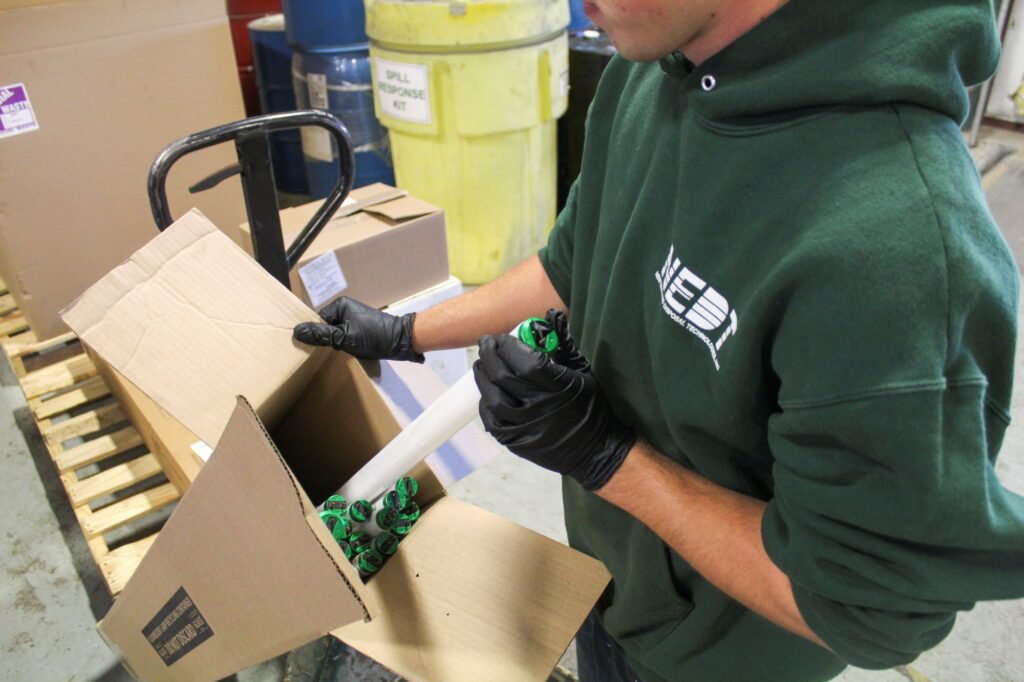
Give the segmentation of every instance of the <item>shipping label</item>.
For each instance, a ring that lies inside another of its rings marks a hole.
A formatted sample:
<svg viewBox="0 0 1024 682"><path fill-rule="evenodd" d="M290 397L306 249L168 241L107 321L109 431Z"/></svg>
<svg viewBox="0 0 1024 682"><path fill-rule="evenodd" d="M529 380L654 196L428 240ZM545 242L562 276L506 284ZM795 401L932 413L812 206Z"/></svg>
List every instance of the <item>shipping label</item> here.
<svg viewBox="0 0 1024 682"><path fill-rule="evenodd" d="M348 286L347 282L334 251L328 251L300 267L298 272L309 298L312 308L318 308L343 292Z"/></svg>
<svg viewBox="0 0 1024 682"><path fill-rule="evenodd" d="M329 110L328 88L325 74L307 73L307 81L310 107L318 109Z"/></svg>
<svg viewBox="0 0 1024 682"><path fill-rule="evenodd" d="M0 139L33 131L38 130L39 126L23 83L0 87Z"/></svg>
<svg viewBox="0 0 1024 682"><path fill-rule="evenodd" d="M390 60L375 58L375 84L382 113L395 118L418 123L428 124L432 123L429 85L429 71L427 65L394 62Z"/></svg>
<svg viewBox="0 0 1024 682"><path fill-rule="evenodd" d="M166 666L170 666L215 634L184 588L180 587L171 598L146 625L142 631L143 636L151 644Z"/></svg>

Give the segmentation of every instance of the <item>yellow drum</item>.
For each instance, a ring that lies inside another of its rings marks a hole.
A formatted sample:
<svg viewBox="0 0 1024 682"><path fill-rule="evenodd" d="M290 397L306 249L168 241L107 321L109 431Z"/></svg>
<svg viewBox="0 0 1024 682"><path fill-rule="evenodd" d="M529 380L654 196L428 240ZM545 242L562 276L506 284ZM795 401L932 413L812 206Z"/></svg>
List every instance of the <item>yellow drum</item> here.
<svg viewBox="0 0 1024 682"><path fill-rule="evenodd" d="M464 2L439 2L428 0L365 0L377 117L388 128L397 185L446 210L450 264L453 274L471 285L489 281L531 254L545 242L556 212L556 121L566 111L568 88L568 53L565 29L570 17L565 0L468 0Z"/></svg>

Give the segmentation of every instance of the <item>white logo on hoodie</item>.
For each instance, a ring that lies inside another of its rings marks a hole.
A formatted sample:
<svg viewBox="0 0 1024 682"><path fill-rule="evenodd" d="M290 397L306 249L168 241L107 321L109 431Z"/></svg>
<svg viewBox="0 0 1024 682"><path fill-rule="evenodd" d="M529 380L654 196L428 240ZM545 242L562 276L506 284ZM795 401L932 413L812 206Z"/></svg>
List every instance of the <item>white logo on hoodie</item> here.
<svg viewBox="0 0 1024 682"><path fill-rule="evenodd" d="M663 308L670 318L701 340L709 350L716 369L720 370L718 353L727 339L738 330L738 317L736 311L731 308L726 298L717 291L675 257L674 246L671 247L664 265L655 275L660 287Z"/></svg>

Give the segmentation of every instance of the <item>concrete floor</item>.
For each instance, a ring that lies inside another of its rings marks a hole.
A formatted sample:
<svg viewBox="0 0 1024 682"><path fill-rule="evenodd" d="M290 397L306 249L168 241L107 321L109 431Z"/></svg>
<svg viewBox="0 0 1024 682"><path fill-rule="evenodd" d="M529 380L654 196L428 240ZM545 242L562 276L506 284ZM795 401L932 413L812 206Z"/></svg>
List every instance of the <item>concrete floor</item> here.
<svg viewBox="0 0 1024 682"><path fill-rule="evenodd" d="M90 556L50 460L31 419L20 390L5 363L0 363L0 494L7 511L0 519L7 550L0 558L4 578L0 580L0 650L0 681L117 681L130 679L95 632L95 624L111 603L104 584ZM1007 681L1024 680L1024 601L981 604L971 612L961 615L952 636L906 669L878 672L851 670L839 678L845 682ZM506 454L451 488L451 493L553 538L564 541L558 477ZM974 156L985 172L985 185L992 209L1020 263L1024 260L1024 135L989 130ZM337 647L330 653L341 662L330 676L316 675L324 644L315 643L292 656L273 661L238 675L240 682L319 682L349 680L382 682L395 677L370 661ZM1007 437L998 469L1005 486L1024 495L1024 334L1018 346L1018 384L1013 403L1014 422ZM570 670L576 669L572 647L561 665Z"/></svg>

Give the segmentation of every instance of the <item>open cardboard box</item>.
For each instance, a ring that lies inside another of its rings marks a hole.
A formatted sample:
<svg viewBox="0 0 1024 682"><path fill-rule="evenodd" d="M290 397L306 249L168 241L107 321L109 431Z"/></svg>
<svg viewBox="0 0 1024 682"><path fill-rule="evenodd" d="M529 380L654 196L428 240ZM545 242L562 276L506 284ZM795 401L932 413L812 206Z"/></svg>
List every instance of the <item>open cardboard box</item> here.
<svg viewBox="0 0 1024 682"><path fill-rule="evenodd" d="M345 294L372 307L383 307L447 281L449 276L444 213L442 209L382 183L376 183L354 190L309 247L291 273L291 288L302 301L317 309ZM285 244L291 243L320 207L322 200L284 209L279 213ZM240 225L240 239L247 249L251 249L250 225L246 222Z"/></svg>
<svg viewBox="0 0 1024 682"><path fill-rule="evenodd" d="M409 680L543 680L549 674L610 578L601 563L501 518L450 497L424 463L416 468L424 514L384 569L364 585L320 521L314 509L398 432L398 423L358 361L342 353L304 347L291 340L293 325L317 317L199 213L193 210L84 293L63 315L66 322L97 355L196 435L216 447L99 629L136 675L147 680L214 680L330 633Z"/></svg>

